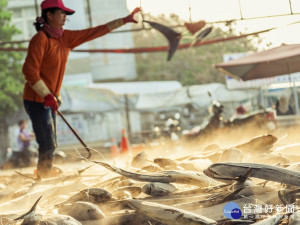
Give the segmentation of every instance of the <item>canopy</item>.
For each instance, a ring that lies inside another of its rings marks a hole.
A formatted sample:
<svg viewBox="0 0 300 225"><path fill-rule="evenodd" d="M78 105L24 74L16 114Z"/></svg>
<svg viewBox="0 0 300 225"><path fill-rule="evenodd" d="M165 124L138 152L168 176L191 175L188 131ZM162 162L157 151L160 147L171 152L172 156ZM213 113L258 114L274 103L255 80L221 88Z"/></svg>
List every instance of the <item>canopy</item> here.
<svg viewBox="0 0 300 225"><path fill-rule="evenodd" d="M268 50L256 53L234 60L227 62L221 63L216 65L216 67L230 76L236 78L244 80L250 80L254 79L270 77L298 72L300 71L300 44L295 44L291 45L284 45Z"/></svg>

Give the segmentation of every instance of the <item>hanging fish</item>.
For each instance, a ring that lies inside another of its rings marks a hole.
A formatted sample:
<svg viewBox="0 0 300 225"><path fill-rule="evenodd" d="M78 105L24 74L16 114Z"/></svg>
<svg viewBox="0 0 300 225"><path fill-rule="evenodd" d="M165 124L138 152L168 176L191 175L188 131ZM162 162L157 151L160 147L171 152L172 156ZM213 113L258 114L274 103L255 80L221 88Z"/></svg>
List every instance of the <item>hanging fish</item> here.
<svg viewBox="0 0 300 225"><path fill-rule="evenodd" d="M199 21L195 23L184 23L184 25L189 32L194 35L196 33L202 29L206 24L206 22L202 20L200 21Z"/></svg>
<svg viewBox="0 0 300 225"><path fill-rule="evenodd" d="M151 27L152 27L160 32L168 39L169 45L169 49L167 61L168 60L169 62L177 49L181 38L181 34L166 26L158 23L145 20L143 21L151 25Z"/></svg>
<svg viewBox="0 0 300 225"><path fill-rule="evenodd" d="M196 37L196 41L199 42L203 40L208 34L210 34L213 28L214 27L209 27L205 29L199 33Z"/></svg>

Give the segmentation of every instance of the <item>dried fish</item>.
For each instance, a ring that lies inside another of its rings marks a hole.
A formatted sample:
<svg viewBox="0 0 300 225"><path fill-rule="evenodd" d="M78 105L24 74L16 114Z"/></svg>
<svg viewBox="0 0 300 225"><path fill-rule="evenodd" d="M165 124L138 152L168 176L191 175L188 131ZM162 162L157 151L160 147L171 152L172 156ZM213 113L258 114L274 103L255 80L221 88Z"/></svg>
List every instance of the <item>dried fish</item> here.
<svg viewBox="0 0 300 225"><path fill-rule="evenodd" d="M177 189L174 185L166 183L155 182L151 182L151 183L146 184L142 186L142 192L144 193L155 197L168 195L176 191Z"/></svg>
<svg viewBox="0 0 300 225"><path fill-rule="evenodd" d="M252 152L250 153L256 152L260 153L265 152L271 152L269 151L273 145L278 139L278 138L270 134L266 134L268 135L262 135L254 138L248 142L245 143L234 147L243 150L241 151Z"/></svg>
<svg viewBox="0 0 300 225"><path fill-rule="evenodd" d="M197 214L191 213L191 212L176 208L156 203L154 203L143 201L132 199L128 200L125 201L134 209L138 212L143 214L160 222L169 225L180 225L184 224L189 225L200 225L217 224L216 221Z"/></svg>
<svg viewBox="0 0 300 225"><path fill-rule="evenodd" d="M14 219L15 221L23 219L23 220L22 224L24 225L29 224L27 225L31 224L35 224L40 220L42 216L41 215L36 213L36 208L39 202L42 197L41 195L36 201L29 211L26 213L15 219Z"/></svg>
<svg viewBox="0 0 300 225"><path fill-rule="evenodd" d="M287 224L292 225L299 225L300 223L300 211L298 211L294 212L294 213L290 215L289 219L289 223Z"/></svg>
<svg viewBox="0 0 300 225"><path fill-rule="evenodd" d="M93 162L102 166L106 168L111 171L130 178L134 180L150 182L175 183L181 183L199 186L216 185L219 183L215 181L201 173L199 173L191 171L164 171L156 173L148 174L136 173L132 172L119 168L113 166L103 162L99 162L93 161Z"/></svg>
<svg viewBox="0 0 300 225"><path fill-rule="evenodd" d="M57 210L61 214L70 216L79 221L96 220L101 219L105 217L104 213L99 209L97 205L93 204L94 203L86 202L79 201L72 204L66 204Z"/></svg>
<svg viewBox="0 0 300 225"><path fill-rule="evenodd" d="M133 168L134 167L140 168L144 166L148 163L149 163L148 156L145 152L142 152L138 154L133 158L131 165L132 163Z"/></svg>
<svg viewBox="0 0 300 225"><path fill-rule="evenodd" d="M178 169L178 163L174 160L166 158L156 158L155 160L154 158L154 163L158 164L161 167L167 169Z"/></svg>
<svg viewBox="0 0 300 225"><path fill-rule="evenodd" d="M112 196L109 192L103 189L99 188L87 188L89 189L85 189L76 194L72 196L67 200L57 205L59 206L64 205L70 203L74 203L78 201L86 201L94 203L101 203L110 200Z"/></svg>
<svg viewBox="0 0 300 225"><path fill-rule="evenodd" d="M78 221L76 220L72 217L65 215L49 215L51 216L46 216L42 218L39 222L40 225L45 225L43 224L50 225L83 225ZM27 224L30 225L34 225L32 224Z"/></svg>
<svg viewBox="0 0 300 225"><path fill-rule="evenodd" d="M260 154L259 157L255 157L255 162L258 163L266 163L271 165L284 164L289 164L290 162L290 161L286 156L279 154L266 153L264 154Z"/></svg>
<svg viewBox="0 0 300 225"><path fill-rule="evenodd" d="M162 33L167 39L169 43L169 48L167 61L168 60L169 62L177 49L181 38L182 37L180 33L177 32L171 28L166 26L159 23L143 20L145 22L149 24L155 29Z"/></svg>
<svg viewBox="0 0 300 225"><path fill-rule="evenodd" d="M243 157L243 153L242 150L235 148L228 148L230 149L225 149L220 156L218 162L228 162L239 163L241 162Z"/></svg>
<svg viewBox="0 0 300 225"><path fill-rule="evenodd" d="M158 172L164 170L162 168L154 164L155 165L151 165L143 167L142 166L142 170L144 170L150 172Z"/></svg>
<svg viewBox="0 0 300 225"><path fill-rule="evenodd" d="M208 167L204 172L208 176L215 178L222 178L235 179L239 177L244 177L249 171L249 176L272 181L278 182L296 186L300 186L300 172L298 172L287 169L269 165L262 164L248 163L216 163Z"/></svg>

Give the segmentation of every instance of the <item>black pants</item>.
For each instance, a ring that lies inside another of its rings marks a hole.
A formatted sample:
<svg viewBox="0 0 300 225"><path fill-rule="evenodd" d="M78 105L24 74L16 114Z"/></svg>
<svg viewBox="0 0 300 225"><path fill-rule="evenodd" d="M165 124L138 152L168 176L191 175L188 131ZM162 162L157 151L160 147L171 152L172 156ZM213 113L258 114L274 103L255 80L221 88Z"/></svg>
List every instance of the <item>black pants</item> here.
<svg viewBox="0 0 300 225"><path fill-rule="evenodd" d="M43 103L40 103L24 100L24 105L25 109L31 120L33 128L39 148L38 147L39 155L37 169L38 173L47 173L51 170L52 166L53 154L57 145L56 142L56 114L52 113L52 109L43 105Z"/></svg>

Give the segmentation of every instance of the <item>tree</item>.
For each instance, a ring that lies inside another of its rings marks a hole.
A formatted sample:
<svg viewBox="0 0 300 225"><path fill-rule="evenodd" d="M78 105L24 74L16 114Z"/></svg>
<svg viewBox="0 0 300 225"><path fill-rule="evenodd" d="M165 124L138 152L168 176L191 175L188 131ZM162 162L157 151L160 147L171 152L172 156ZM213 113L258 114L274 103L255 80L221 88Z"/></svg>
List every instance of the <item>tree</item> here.
<svg viewBox="0 0 300 225"><path fill-rule="evenodd" d="M22 101L22 97L21 97L23 88L24 80L21 69L21 62L24 56L23 54L18 52L5 51L0 53L0 121L0 150L3 154L3 152L8 146L8 127L5 121L5 117L15 112L20 108ZM1 42L6 42L11 41L13 36L19 32L15 27L11 25L11 19L12 15L7 9L7 0L0 0L0 43L1 47L12 47L7 44L1 44Z"/></svg>
<svg viewBox="0 0 300 225"><path fill-rule="evenodd" d="M257 49L254 44L249 38L243 38L241 39L206 45L198 47L193 47L181 50L177 50L171 61L167 61L167 52L149 53L136 54L137 71L138 75L137 80L149 81L156 80L177 80L183 85L192 85L216 82L223 83L225 82L225 76L213 66L216 64L223 61L223 54L226 53L245 52ZM168 43L164 36L157 31L153 29L149 31L135 32L134 35L134 39L136 47L155 46L168 45ZM222 27L214 24L214 28L211 34L206 38L218 38L236 35L233 30L234 25L233 23ZM168 26L183 24L183 20L182 22L177 15L171 15L169 19L162 15L158 17L154 18L146 14L147 20L158 22ZM187 30L183 27L175 28L174 29L183 34L180 44L193 42L193 37L187 34Z"/></svg>

